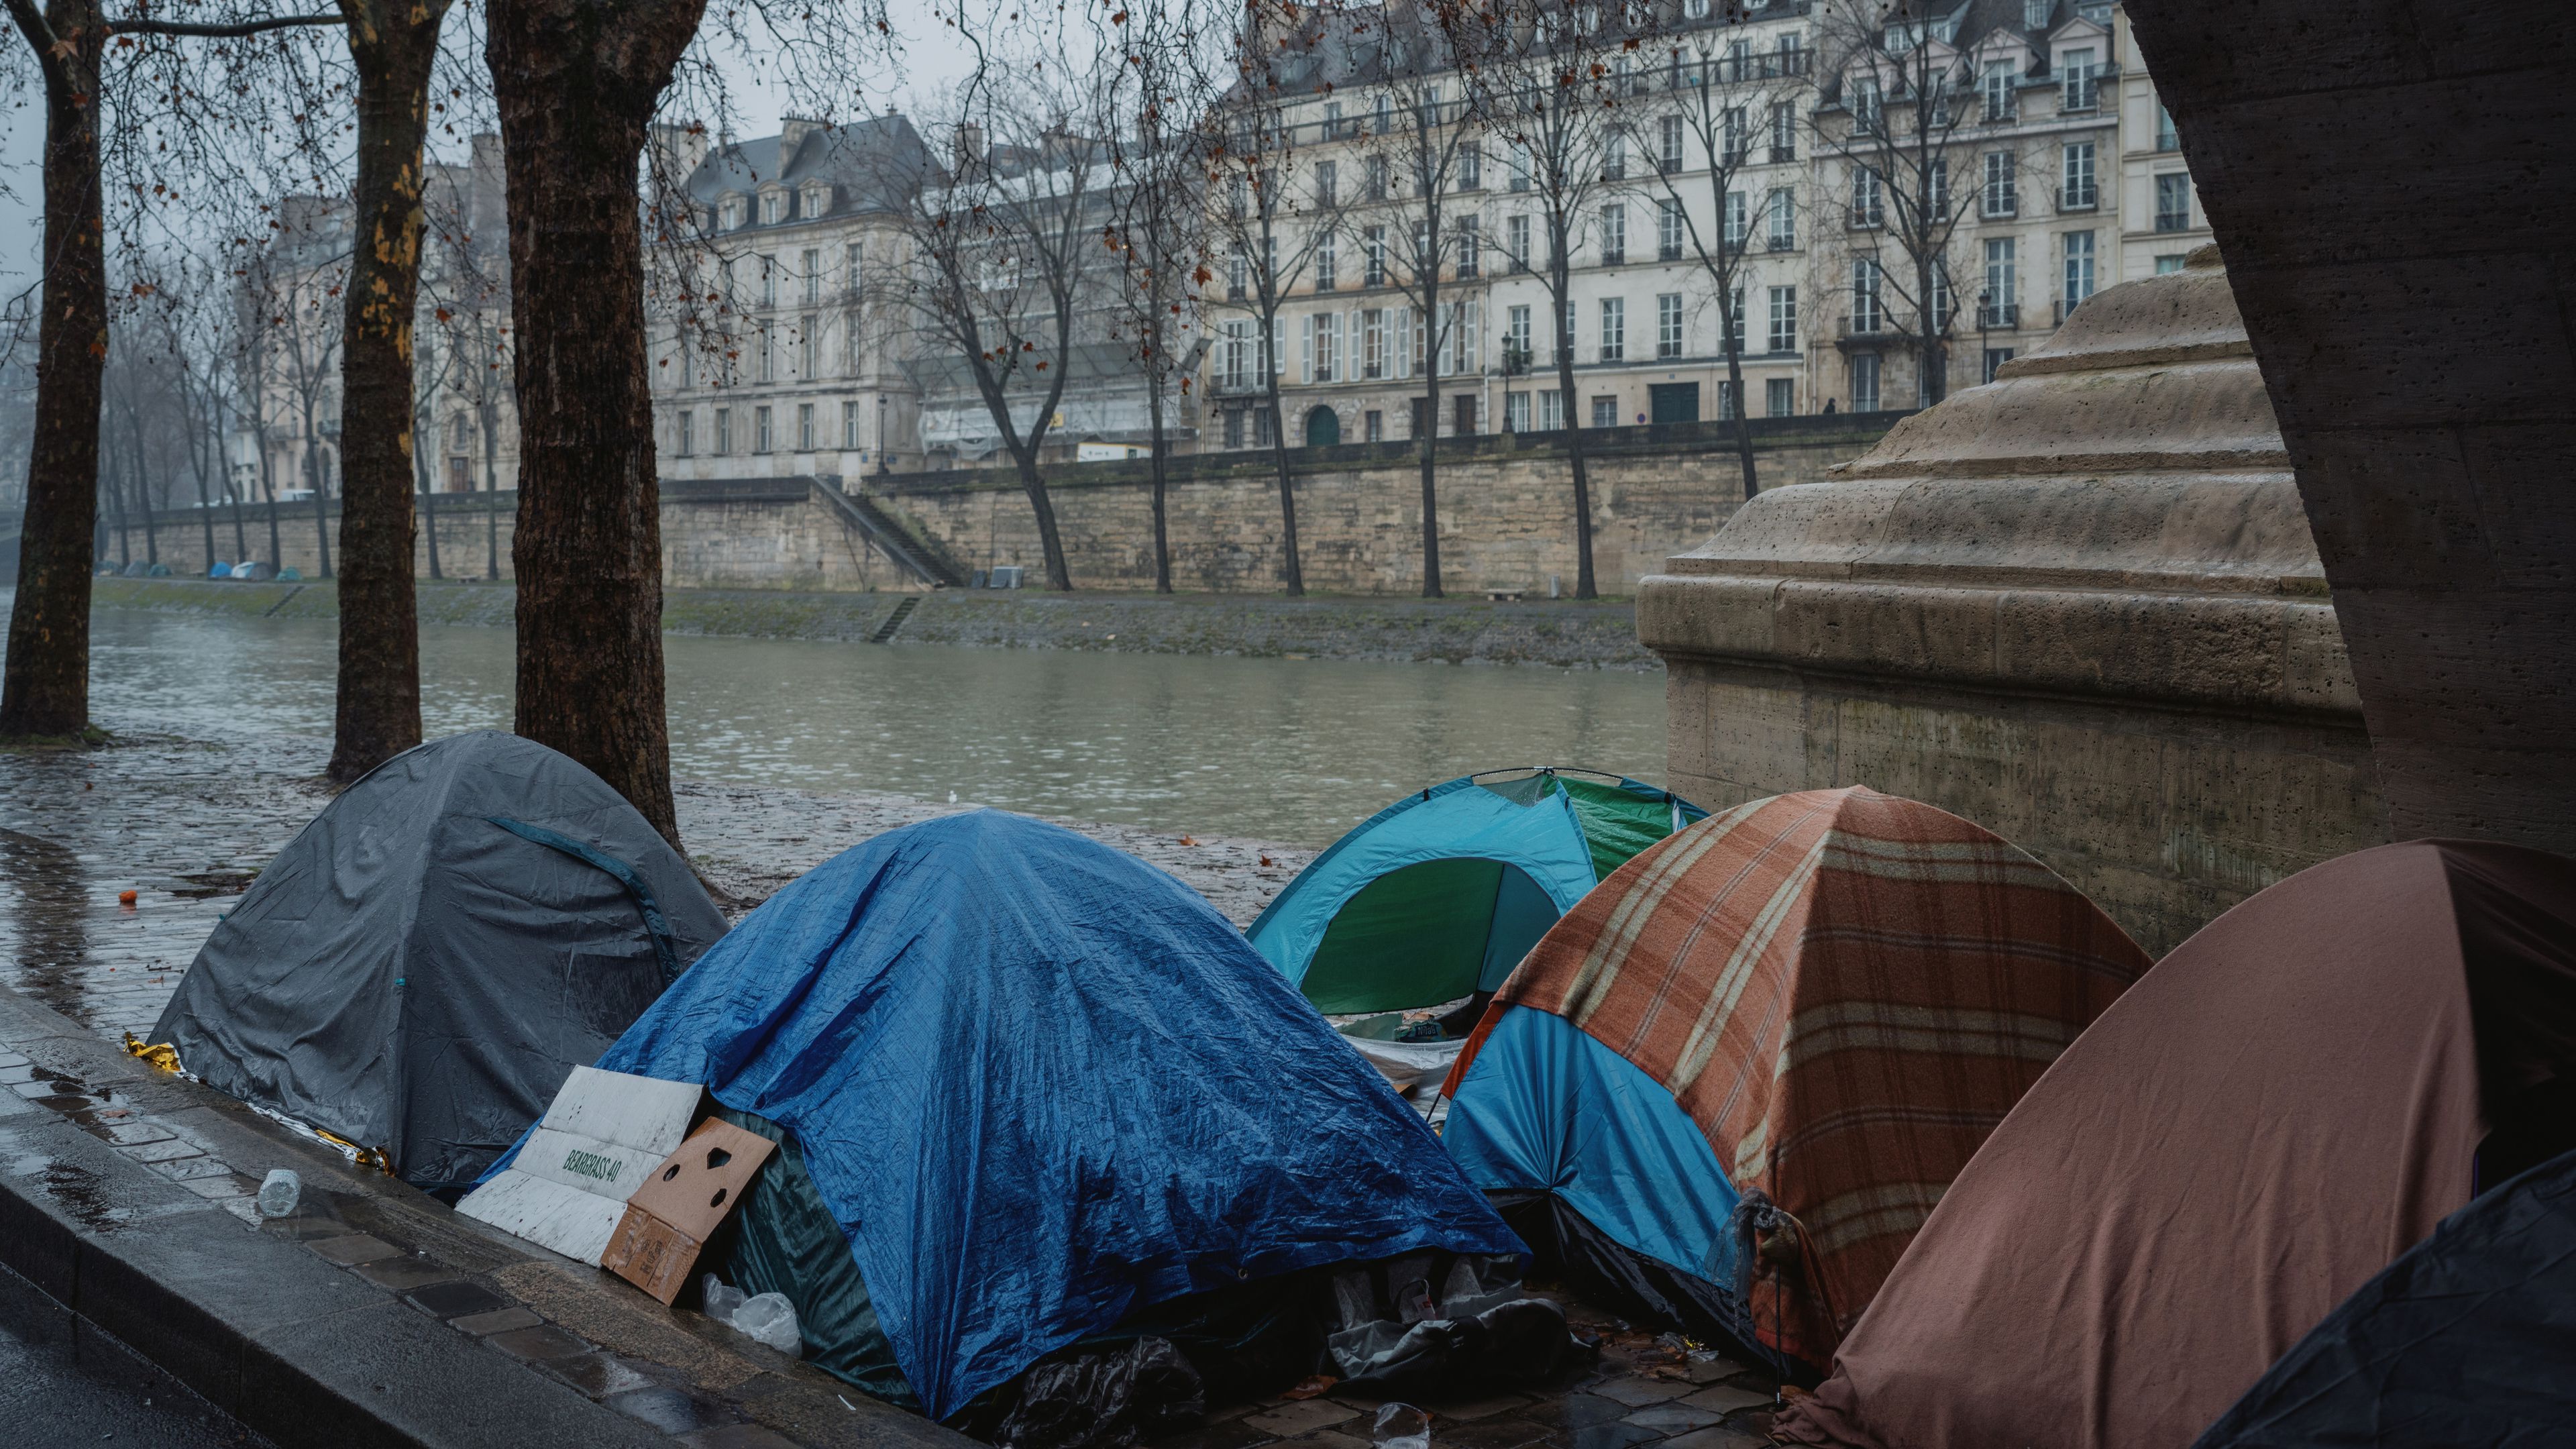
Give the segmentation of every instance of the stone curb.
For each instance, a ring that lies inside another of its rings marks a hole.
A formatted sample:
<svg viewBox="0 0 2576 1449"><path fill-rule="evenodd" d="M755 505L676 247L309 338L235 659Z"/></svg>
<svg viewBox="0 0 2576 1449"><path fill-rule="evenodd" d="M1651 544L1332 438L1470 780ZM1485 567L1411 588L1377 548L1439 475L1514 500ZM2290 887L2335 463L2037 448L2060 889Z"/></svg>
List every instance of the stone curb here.
<svg viewBox="0 0 2576 1449"><path fill-rule="evenodd" d="M970 1441L915 1416L841 1393L817 1372L633 1295L604 1289L596 1270L523 1252L396 1182L363 1177L327 1148L300 1139L211 1090L149 1067L70 1019L0 986L0 1264L100 1333L118 1341L281 1449L378 1444L440 1449L507 1445L688 1446L692 1449L793 1449L796 1444L955 1449ZM250 1197L268 1166L293 1167L306 1185L297 1217L262 1224Z"/></svg>

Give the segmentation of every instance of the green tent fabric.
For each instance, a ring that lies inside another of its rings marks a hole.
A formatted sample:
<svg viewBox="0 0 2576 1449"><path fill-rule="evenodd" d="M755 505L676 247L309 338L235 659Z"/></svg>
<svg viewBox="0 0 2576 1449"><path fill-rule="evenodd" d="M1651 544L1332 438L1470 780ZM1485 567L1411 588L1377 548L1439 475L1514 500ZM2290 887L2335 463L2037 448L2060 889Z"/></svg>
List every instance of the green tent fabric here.
<svg viewBox="0 0 2576 1449"><path fill-rule="evenodd" d="M1590 889L1635 854L1706 813L1657 787L1614 776L1544 767L1465 777L1407 796L1350 832L1300 874L1248 931L1253 944L1323 1012L1337 1014L1411 1010L1495 990L1548 927Z"/></svg>
<svg viewBox="0 0 2576 1449"><path fill-rule="evenodd" d="M779 1150L761 1170L728 1223L730 1243L719 1264L712 1252L700 1263L748 1294L781 1292L796 1310L807 1361L880 1399L917 1412L921 1407L894 1355L848 1241L822 1200L794 1139L769 1119L718 1105L714 1116L779 1143Z"/></svg>

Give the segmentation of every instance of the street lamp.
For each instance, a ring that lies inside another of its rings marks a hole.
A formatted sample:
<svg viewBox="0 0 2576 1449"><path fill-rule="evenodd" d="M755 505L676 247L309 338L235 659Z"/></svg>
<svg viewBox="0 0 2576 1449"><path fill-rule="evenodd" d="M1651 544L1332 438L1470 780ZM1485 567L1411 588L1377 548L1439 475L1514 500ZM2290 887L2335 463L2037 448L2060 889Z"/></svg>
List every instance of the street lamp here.
<svg viewBox="0 0 2576 1449"><path fill-rule="evenodd" d="M887 399L881 392L876 399L878 416L876 432L877 446L877 472L882 476L890 473L886 433L886 409Z"/></svg>

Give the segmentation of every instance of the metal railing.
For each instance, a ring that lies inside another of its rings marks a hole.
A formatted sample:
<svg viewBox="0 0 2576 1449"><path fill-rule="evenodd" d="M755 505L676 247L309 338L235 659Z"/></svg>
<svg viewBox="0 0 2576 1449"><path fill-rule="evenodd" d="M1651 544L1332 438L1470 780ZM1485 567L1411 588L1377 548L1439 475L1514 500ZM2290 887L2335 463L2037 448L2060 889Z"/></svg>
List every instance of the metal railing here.
<svg viewBox="0 0 2576 1449"><path fill-rule="evenodd" d="M1979 309L1979 327L1989 329L2013 330L2020 328L2018 304L2001 304L1987 304Z"/></svg>

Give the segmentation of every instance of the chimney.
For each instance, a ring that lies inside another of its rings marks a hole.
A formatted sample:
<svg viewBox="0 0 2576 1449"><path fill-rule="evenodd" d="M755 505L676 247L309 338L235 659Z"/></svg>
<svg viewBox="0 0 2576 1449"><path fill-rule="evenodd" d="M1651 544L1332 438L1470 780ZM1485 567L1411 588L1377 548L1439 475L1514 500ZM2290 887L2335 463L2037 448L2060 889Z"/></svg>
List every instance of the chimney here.
<svg viewBox="0 0 2576 1449"><path fill-rule="evenodd" d="M979 123L965 120L958 125L954 139L957 166L962 170L973 167L983 161L986 149L983 129Z"/></svg>
<svg viewBox="0 0 2576 1449"><path fill-rule="evenodd" d="M778 168L782 175L790 167L807 138L827 128L827 122L811 118L783 115L778 157Z"/></svg>

